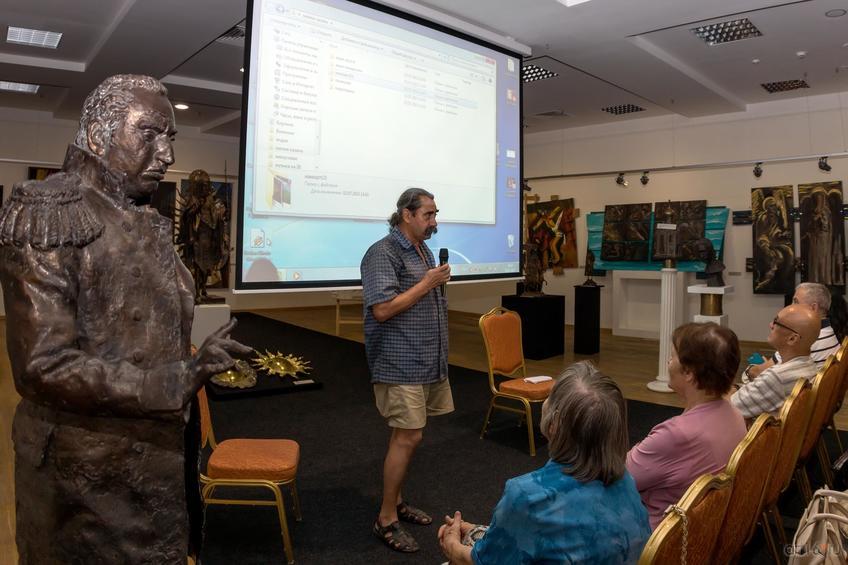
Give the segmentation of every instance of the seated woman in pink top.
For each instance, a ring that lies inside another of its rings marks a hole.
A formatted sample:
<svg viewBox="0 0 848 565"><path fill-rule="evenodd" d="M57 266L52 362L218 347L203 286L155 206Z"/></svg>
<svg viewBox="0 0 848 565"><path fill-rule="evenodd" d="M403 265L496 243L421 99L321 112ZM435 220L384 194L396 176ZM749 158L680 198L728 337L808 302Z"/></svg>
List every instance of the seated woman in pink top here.
<svg viewBox="0 0 848 565"><path fill-rule="evenodd" d="M632 447L627 456L627 469L634 478L643 502L647 508L652 529L660 523L668 506L677 503L687 488L702 474L719 472L724 469L734 449L746 434L746 424L740 412L722 397L728 393L740 363L739 340L733 331L713 323L688 323L677 328L672 334L672 352L668 361L669 385L685 402L684 413L655 426L644 440Z"/></svg>

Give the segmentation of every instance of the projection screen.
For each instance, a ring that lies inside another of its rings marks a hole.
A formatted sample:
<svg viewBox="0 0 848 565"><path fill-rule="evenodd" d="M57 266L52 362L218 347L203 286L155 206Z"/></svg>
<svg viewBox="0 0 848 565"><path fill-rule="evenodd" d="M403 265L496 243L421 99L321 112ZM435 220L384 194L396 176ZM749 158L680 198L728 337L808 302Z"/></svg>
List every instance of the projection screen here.
<svg viewBox="0 0 848 565"><path fill-rule="evenodd" d="M378 4L345 0L253 0L248 13L238 215L236 290L299 290L312 287L342 287L359 285L359 262L369 246L388 233L387 221L402 190L419 186L434 193L438 209L439 232L426 242L437 256L440 247L449 249L453 280L516 277L521 271L521 55Z"/></svg>

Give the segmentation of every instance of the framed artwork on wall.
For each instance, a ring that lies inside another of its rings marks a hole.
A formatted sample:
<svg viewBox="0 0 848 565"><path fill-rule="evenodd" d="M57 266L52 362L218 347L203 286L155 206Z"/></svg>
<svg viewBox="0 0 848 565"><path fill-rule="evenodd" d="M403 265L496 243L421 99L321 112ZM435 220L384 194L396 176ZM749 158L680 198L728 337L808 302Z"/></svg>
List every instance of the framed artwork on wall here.
<svg viewBox="0 0 848 565"><path fill-rule="evenodd" d="M756 188L751 190L752 206L752 223L754 266L753 289L754 294L791 294L795 286L794 230L789 213L793 206L793 192L791 184L783 186Z"/></svg>
<svg viewBox="0 0 848 565"><path fill-rule="evenodd" d="M800 226L800 254L803 261L802 280L832 286L845 286L844 249L844 220L842 216L843 196L841 181L798 184L799 206L801 211Z"/></svg>
<svg viewBox="0 0 848 565"><path fill-rule="evenodd" d="M573 268L578 266L575 223L575 215L574 200L570 198L545 202L540 202L527 205L527 223L529 231L529 242L536 244L541 255L543 269L551 268L555 274L561 274L563 268Z"/></svg>

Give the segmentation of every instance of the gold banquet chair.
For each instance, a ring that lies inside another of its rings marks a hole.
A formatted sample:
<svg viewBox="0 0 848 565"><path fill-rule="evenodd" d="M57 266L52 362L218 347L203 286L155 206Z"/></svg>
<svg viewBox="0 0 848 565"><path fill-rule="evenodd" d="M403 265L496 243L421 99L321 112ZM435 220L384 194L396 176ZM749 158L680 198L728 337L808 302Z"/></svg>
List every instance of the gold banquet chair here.
<svg viewBox="0 0 848 565"><path fill-rule="evenodd" d="M745 545L751 538L755 530L766 486L780 446L781 422L768 414L762 414L757 419L732 454L724 472L728 476L733 479L732 492L725 516L717 540L711 563L731 563L735 561Z"/></svg>
<svg viewBox="0 0 848 565"><path fill-rule="evenodd" d="M723 473L718 475L705 474L700 477L687 489L674 510L670 510L654 531L648 540L638 561L639 565L664 565L675 563L708 564L712 556L731 496L733 479Z"/></svg>
<svg viewBox="0 0 848 565"><path fill-rule="evenodd" d="M790 395L785 402L778 416L782 429L778 453L763 496L760 520L768 546L776 563L782 562L770 527L769 516L774 519L782 546L786 546L787 541L780 514L777 505L780 496L790 485L800 449L812 412L814 399L812 389L812 383L802 377L796 383Z"/></svg>
<svg viewBox="0 0 848 565"><path fill-rule="evenodd" d="M479 318L479 324L487 354L489 383L492 396L481 433L481 439L485 436L493 409L497 409L524 415L526 419L530 456L536 455L531 404L543 402L549 395L554 381L548 381L536 384L525 382L526 370L522 346L521 319L517 313L497 306ZM496 381L495 375L508 377L500 382ZM498 399L508 401L513 405L499 404ZM515 404L521 405L519 409Z"/></svg>
<svg viewBox="0 0 848 565"><path fill-rule="evenodd" d="M839 361L844 363L843 365L837 389L835 393L836 397L833 412L827 426L831 429L835 437L840 454L845 451L835 423L835 415L842 407L846 393L848 393L848 362L842 362L848 349L848 335L843 340L839 350L837 351L836 356Z"/></svg>
<svg viewBox="0 0 848 565"><path fill-rule="evenodd" d="M289 565L294 563L292 546L281 487L286 484L290 487L295 518L301 520L300 504L296 487L296 478L300 454L299 444L293 440L283 439L230 439L217 443L212 428L210 411L205 389L201 388L198 393L201 418L202 447L210 444L213 450L208 460L206 474L200 474L204 507L210 504L275 506L278 513L286 558ZM222 487L242 487L266 489L272 492L274 500L258 500L224 499L214 497L215 488Z"/></svg>

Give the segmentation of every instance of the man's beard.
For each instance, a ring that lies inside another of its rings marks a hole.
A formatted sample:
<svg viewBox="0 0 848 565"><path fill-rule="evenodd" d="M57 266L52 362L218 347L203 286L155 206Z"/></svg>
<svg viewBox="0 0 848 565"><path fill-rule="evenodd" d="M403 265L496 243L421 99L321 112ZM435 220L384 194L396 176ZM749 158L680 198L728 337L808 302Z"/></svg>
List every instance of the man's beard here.
<svg viewBox="0 0 848 565"><path fill-rule="evenodd" d="M439 230L434 225L433 227L429 227L425 229L424 235L424 239L428 239Z"/></svg>

